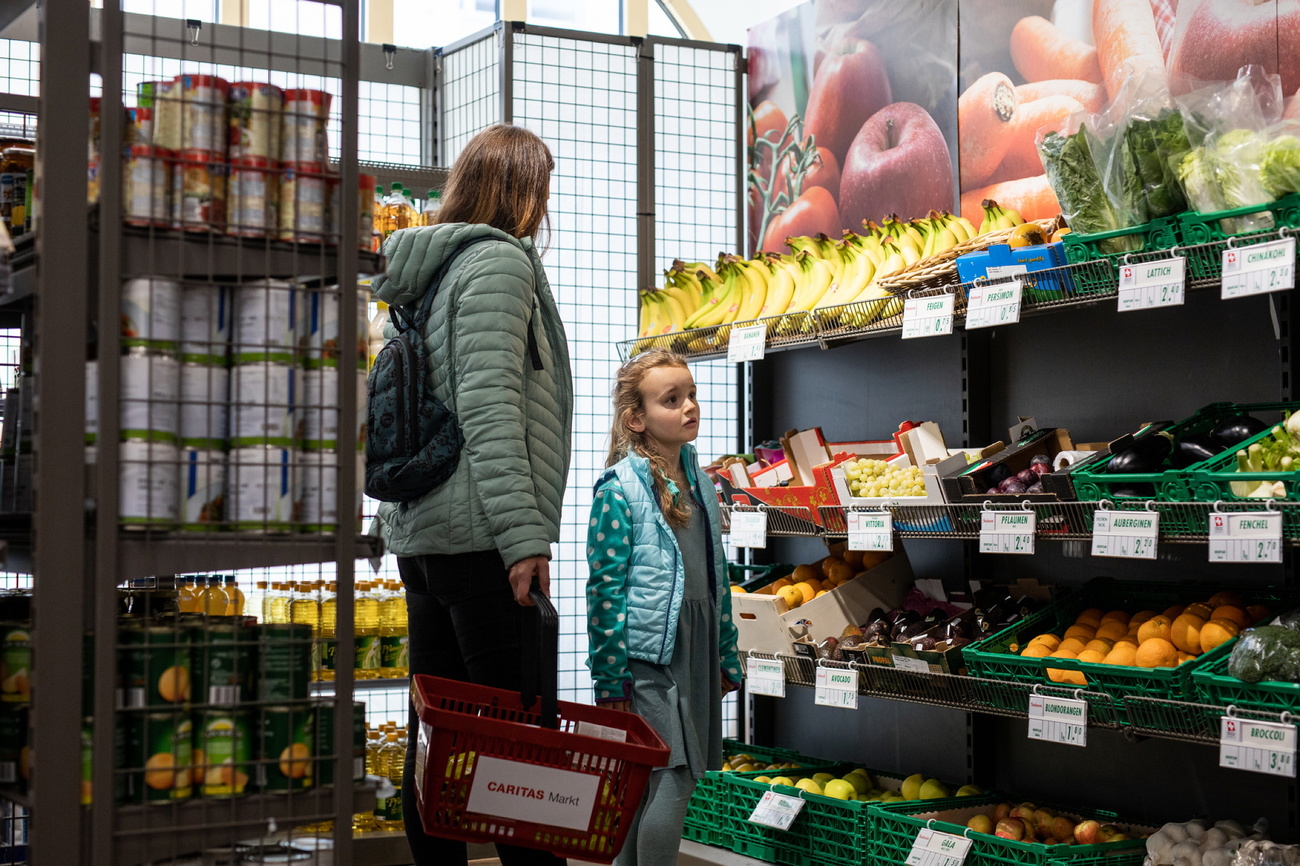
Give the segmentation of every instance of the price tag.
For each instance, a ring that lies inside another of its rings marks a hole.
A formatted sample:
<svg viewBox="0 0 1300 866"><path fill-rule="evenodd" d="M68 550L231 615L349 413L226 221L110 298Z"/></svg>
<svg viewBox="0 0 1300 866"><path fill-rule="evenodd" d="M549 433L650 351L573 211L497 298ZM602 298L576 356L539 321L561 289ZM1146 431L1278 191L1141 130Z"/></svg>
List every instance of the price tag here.
<svg viewBox="0 0 1300 866"><path fill-rule="evenodd" d="M793 822L802 809L804 802L801 798L788 796L767 790L762 796L748 820L753 823L784 831L789 830Z"/></svg>
<svg viewBox="0 0 1300 866"><path fill-rule="evenodd" d="M925 660L895 654L891 654L895 668L911 672L920 673L931 673L929 665Z"/></svg>
<svg viewBox="0 0 1300 866"><path fill-rule="evenodd" d="M965 327L968 330L1015 323L1019 322L1022 294L1022 284L1020 280L1014 280L990 286L980 286L970 290Z"/></svg>
<svg viewBox="0 0 1300 866"><path fill-rule="evenodd" d="M732 545L737 547L758 548L766 548L767 511L744 511L732 510L730 518L730 540Z"/></svg>
<svg viewBox="0 0 1300 866"><path fill-rule="evenodd" d="M1296 728L1294 724L1258 721L1226 716L1221 719L1220 756L1220 766L1294 778L1296 777Z"/></svg>
<svg viewBox="0 0 1300 866"><path fill-rule="evenodd" d="M906 866L961 866L968 855L972 842L969 838L963 837L923 828L919 832L908 857L905 862Z"/></svg>
<svg viewBox="0 0 1300 866"><path fill-rule="evenodd" d="M1185 298L1185 270L1186 260L1179 255L1170 258L1147 262L1121 265L1118 286L1118 308L1120 312L1168 306L1183 305Z"/></svg>
<svg viewBox="0 0 1300 866"><path fill-rule="evenodd" d="M747 686L750 693L784 698L786 682L782 662L778 660L758 659L750 656L747 660Z"/></svg>
<svg viewBox="0 0 1300 866"><path fill-rule="evenodd" d="M815 704L850 709L856 709L858 705L858 684L859 672L855 669L849 669L818 667L816 671L815 690Z"/></svg>
<svg viewBox="0 0 1300 866"><path fill-rule="evenodd" d="M894 542L892 524L892 515L888 512L868 512L848 511L847 516L847 549L855 551L894 551Z"/></svg>
<svg viewBox="0 0 1300 866"><path fill-rule="evenodd" d="M1095 556L1121 558L1155 559L1159 528L1159 513L1147 511L1121 511L1099 510L1094 513L1094 522L1091 554Z"/></svg>
<svg viewBox="0 0 1300 866"><path fill-rule="evenodd" d="M1222 283L1221 298L1226 299L1293 289L1295 284L1296 239L1291 237L1286 239L1225 249L1222 254Z"/></svg>
<svg viewBox="0 0 1300 866"><path fill-rule="evenodd" d="M979 540L981 553L1003 553L1032 555L1035 551L1036 514L1031 511L996 511L984 510L982 514Z"/></svg>
<svg viewBox="0 0 1300 866"><path fill-rule="evenodd" d="M907 339L952 334L953 328L954 295L949 294L932 297L910 298L905 301L903 318L902 339Z"/></svg>
<svg viewBox="0 0 1300 866"><path fill-rule="evenodd" d="M728 342L728 362L735 363L760 360L764 358L767 333L767 323L746 327L732 328L730 334Z"/></svg>
<svg viewBox="0 0 1300 866"><path fill-rule="evenodd" d="M1083 747L1087 745L1087 703L1083 701L1032 694L1029 698L1029 713L1028 738Z"/></svg>
<svg viewBox="0 0 1300 866"><path fill-rule="evenodd" d="M1281 513L1273 512L1249 512L1245 513L1212 513L1209 517L1209 562L1259 562L1280 563L1282 559L1281 545L1282 531Z"/></svg>

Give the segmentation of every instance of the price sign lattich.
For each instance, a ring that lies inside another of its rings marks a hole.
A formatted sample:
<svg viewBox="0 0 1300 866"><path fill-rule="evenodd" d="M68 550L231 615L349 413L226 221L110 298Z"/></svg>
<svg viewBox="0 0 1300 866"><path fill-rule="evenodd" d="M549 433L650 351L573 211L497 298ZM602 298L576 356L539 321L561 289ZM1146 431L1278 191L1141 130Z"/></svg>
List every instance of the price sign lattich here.
<svg viewBox="0 0 1300 866"><path fill-rule="evenodd" d="M1118 289L1118 308L1120 312L1184 304L1185 295L1185 281L1186 261L1181 255L1165 259L1138 263L1126 262L1120 266Z"/></svg>

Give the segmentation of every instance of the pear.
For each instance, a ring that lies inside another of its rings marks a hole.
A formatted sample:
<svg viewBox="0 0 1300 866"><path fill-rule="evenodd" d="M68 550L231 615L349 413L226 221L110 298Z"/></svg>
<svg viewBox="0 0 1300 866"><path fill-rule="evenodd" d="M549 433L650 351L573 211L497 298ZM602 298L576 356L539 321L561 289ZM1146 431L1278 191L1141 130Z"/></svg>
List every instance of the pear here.
<svg viewBox="0 0 1300 866"><path fill-rule="evenodd" d="M920 794L921 788L926 782L925 777L921 774L916 774L906 778L903 782L901 788L901 795L903 799L910 800L914 800L921 799Z"/></svg>
<svg viewBox="0 0 1300 866"><path fill-rule="evenodd" d="M956 795L958 797L979 795L983 793L983 791L978 785L965 785L957 790Z"/></svg>
<svg viewBox="0 0 1300 866"><path fill-rule="evenodd" d="M934 779L930 779L925 781L920 788L918 797L924 800L946 798L952 796L949 790L941 781Z"/></svg>

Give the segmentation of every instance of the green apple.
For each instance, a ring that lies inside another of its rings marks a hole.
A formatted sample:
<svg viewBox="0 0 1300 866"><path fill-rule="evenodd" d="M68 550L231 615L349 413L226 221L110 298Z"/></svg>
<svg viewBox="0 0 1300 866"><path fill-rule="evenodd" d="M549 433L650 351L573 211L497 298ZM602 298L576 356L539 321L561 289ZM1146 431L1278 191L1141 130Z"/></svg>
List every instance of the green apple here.
<svg viewBox="0 0 1300 866"><path fill-rule="evenodd" d="M778 776L770 780L770 784L791 787L795 787L795 782L790 777L784 776Z"/></svg>
<svg viewBox="0 0 1300 866"><path fill-rule="evenodd" d="M949 790L941 781L934 779L929 779L921 786L918 794L919 798L924 800L946 798L952 796Z"/></svg>
<svg viewBox="0 0 1300 866"><path fill-rule="evenodd" d="M796 783L795 787L808 793L819 795L824 794L821 785L813 779L802 779Z"/></svg>
<svg viewBox="0 0 1300 866"><path fill-rule="evenodd" d="M871 790L871 780L863 774L856 772L850 772L843 777L843 780L851 784L854 788L857 794L864 794Z"/></svg>
<svg viewBox="0 0 1300 866"><path fill-rule="evenodd" d="M812 778L818 785L824 788L827 783L837 778L830 773L822 772L813 775Z"/></svg>
<svg viewBox="0 0 1300 866"><path fill-rule="evenodd" d="M921 774L916 774L906 778L902 783L901 788L901 795L903 799L910 800L914 800L921 799L920 792L922 787L926 782L925 777Z"/></svg>
<svg viewBox="0 0 1300 866"><path fill-rule="evenodd" d="M957 790L956 797L980 795L984 792L978 785L965 785Z"/></svg>
<svg viewBox="0 0 1300 866"><path fill-rule="evenodd" d="M843 800L852 800L856 798L857 794L856 790L851 783L840 779L832 779L825 783L823 790L824 795L833 798Z"/></svg>

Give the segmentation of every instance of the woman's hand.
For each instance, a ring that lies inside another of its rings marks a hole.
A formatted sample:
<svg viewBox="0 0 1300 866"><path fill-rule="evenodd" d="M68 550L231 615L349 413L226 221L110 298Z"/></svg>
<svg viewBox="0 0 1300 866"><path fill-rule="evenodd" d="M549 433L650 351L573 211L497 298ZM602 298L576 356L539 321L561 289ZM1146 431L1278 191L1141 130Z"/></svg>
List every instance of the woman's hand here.
<svg viewBox="0 0 1300 866"><path fill-rule="evenodd" d="M517 603L523 606L536 606L529 596L533 576L537 576L541 592L549 599L549 559L544 556L536 556L521 560L512 566L509 573L509 579Z"/></svg>

